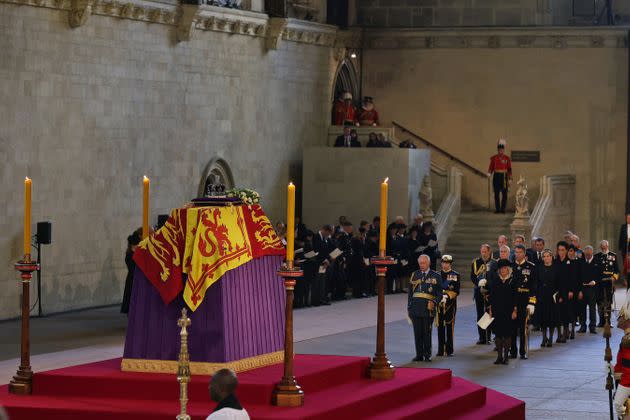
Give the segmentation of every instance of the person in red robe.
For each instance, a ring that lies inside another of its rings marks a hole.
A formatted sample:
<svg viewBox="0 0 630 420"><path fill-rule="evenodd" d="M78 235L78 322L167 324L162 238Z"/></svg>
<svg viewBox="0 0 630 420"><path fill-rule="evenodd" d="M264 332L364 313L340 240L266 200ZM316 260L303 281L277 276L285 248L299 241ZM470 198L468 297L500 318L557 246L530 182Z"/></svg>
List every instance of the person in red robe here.
<svg viewBox="0 0 630 420"><path fill-rule="evenodd" d="M373 126L375 127L380 125L379 120L379 116L377 111L374 106L373 98L368 96L363 98L362 107L359 112L358 122L362 126Z"/></svg>
<svg viewBox="0 0 630 420"><path fill-rule="evenodd" d="M626 402L630 396L630 290L626 295L626 299L622 308L620 309L617 323L617 327L624 331L624 335L621 341L614 369L615 375L619 381L614 399L614 407L619 417L623 417L627 413L626 406Z"/></svg>
<svg viewBox="0 0 630 420"><path fill-rule="evenodd" d="M333 124L339 126L359 125L356 118L356 109L352 102L352 94L348 92L344 92L342 96L336 100L334 105L333 112Z"/></svg>

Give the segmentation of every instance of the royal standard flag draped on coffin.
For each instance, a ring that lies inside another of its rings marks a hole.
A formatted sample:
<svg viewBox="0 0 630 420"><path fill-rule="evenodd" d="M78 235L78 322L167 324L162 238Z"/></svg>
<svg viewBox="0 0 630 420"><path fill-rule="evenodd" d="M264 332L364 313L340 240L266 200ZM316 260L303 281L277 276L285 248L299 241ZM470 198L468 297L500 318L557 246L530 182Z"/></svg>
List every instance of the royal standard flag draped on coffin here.
<svg viewBox="0 0 630 420"><path fill-rule="evenodd" d="M228 271L248 262L253 259L269 255L284 255L285 249L260 205L247 206L236 206L187 208L174 210L163 227L140 244L134 255L134 260L152 284L156 287L165 303L170 303L183 290L183 298L193 312L203 301L206 291ZM187 274L185 286L182 281L182 274Z"/></svg>

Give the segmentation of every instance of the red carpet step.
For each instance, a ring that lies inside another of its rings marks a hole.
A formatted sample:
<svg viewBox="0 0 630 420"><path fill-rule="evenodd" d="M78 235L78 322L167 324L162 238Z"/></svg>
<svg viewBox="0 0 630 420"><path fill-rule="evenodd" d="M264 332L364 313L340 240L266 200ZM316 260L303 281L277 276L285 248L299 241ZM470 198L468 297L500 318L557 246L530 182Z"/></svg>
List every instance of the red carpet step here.
<svg viewBox="0 0 630 420"><path fill-rule="evenodd" d="M525 406L523 402L460 378L452 377L450 370L432 369L398 368L394 380L378 381L366 379L365 374L369 359L357 357L306 355L296 355L295 374L305 393L305 406L298 408L279 408L270 405L272 388L282 375L282 365L275 365L239 374L238 397L253 419L414 419L419 418L454 419L503 419L516 420L525 418ZM0 405L5 406L12 420L44 419L48 420L75 419L104 420L109 419L126 420L173 419L179 411L179 387L174 375L120 372L120 358L34 374L33 396L17 396L8 394L6 386L0 387ZM208 396L209 377L194 376L189 388L189 413L194 420L205 419L214 407Z"/></svg>

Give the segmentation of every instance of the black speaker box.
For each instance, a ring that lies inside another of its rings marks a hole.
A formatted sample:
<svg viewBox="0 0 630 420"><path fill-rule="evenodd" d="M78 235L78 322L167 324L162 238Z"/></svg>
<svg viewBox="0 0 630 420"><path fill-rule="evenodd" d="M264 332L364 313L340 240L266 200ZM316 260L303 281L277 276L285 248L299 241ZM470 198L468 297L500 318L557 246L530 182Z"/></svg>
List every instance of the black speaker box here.
<svg viewBox="0 0 630 420"><path fill-rule="evenodd" d="M51 222L37 222L37 241L41 244L51 244L52 238L52 233L51 231L52 227Z"/></svg>

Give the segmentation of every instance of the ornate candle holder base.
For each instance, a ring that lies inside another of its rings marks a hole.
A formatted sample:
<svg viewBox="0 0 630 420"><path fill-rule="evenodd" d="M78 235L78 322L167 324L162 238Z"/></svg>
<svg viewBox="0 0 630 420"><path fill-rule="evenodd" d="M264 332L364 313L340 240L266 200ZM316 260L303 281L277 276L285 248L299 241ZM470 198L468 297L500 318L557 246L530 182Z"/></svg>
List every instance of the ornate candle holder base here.
<svg viewBox="0 0 630 420"><path fill-rule="evenodd" d="M302 406L304 402L304 393L298 384L293 374L293 361L294 357L293 346L293 307L294 289L298 278L302 277L303 274L302 270L293 268L292 262L288 262L288 266L284 266L279 269L278 273L284 280L284 284L286 292L285 323L284 370L284 374L281 380L275 387L272 394L272 404L276 406L287 407L295 407Z"/></svg>
<svg viewBox="0 0 630 420"><path fill-rule="evenodd" d="M378 290L377 330L376 353L368 367L367 374L369 378L381 380L386 379L392 379L395 374L395 369L387 357L385 352L384 335L384 297L385 279L388 266L395 264L394 258L385 256L380 256L371 258L371 264L375 266L377 278Z"/></svg>
<svg viewBox="0 0 630 420"><path fill-rule="evenodd" d="M25 255L23 259L15 264L15 269L21 272L22 286L22 318L21 341L21 362L16 374L10 382L8 388L9 393L24 395L32 394L32 381L33 373L30 364L30 349L29 345L30 327L29 323L30 319L30 283L32 276L32 272L39 270L39 264L35 261L31 261L30 255Z"/></svg>
<svg viewBox="0 0 630 420"><path fill-rule="evenodd" d="M304 393L293 376L289 378L283 378L281 382L277 384L272 394L272 404L276 406L285 407L298 407L304 405Z"/></svg>

